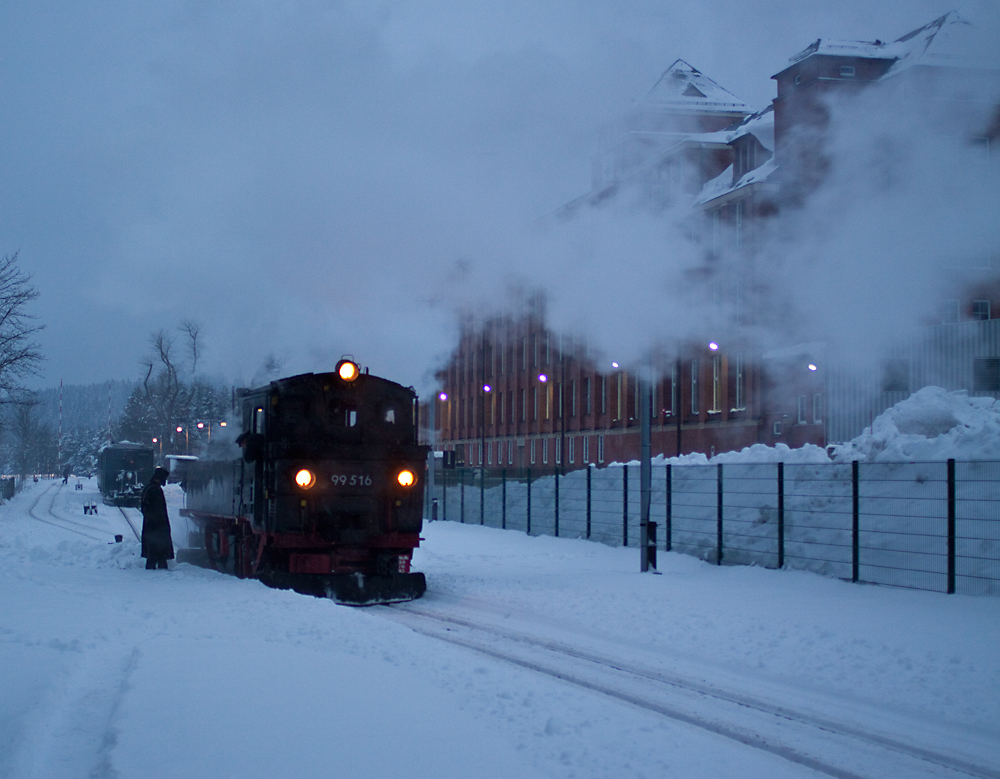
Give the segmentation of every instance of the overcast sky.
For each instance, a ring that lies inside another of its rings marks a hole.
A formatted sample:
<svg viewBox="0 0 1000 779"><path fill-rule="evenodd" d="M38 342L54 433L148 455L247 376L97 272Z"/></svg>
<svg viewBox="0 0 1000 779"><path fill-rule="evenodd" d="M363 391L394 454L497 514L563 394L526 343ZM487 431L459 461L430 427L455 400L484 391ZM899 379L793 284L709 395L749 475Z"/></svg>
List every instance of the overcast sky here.
<svg viewBox="0 0 1000 779"><path fill-rule="evenodd" d="M137 377L150 332L193 318L203 324L206 369L229 381L248 381L270 353L283 362L283 373L328 370L346 352L381 375L426 389L428 377L453 347L452 295L441 295L460 261L504 263L505 236L588 190L598 128L643 95L676 58L682 58L753 106L764 107L774 95L772 75L817 37L891 40L956 6L948 0L843 0L835 4L794 0L606 3L583 0L459 2L352 2L231 0L216 2L13 1L0 4L0 253L17 252L42 296L32 308L46 328L40 337L46 359L37 387Z"/></svg>

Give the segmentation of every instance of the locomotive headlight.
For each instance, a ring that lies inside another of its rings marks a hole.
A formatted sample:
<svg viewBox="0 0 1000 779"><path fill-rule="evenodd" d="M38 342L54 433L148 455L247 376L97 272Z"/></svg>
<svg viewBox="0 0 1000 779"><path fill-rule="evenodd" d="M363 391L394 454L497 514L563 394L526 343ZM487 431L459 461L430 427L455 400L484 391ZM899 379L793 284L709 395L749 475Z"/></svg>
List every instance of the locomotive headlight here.
<svg viewBox="0 0 1000 779"><path fill-rule="evenodd" d="M340 378L346 382L353 382L358 376L360 372L358 365L350 360L344 359L337 364L336 371Z"/></svg>
<svg viewBox="0 0 1000 779"><path fill-rule="evenodd" d="M404 469L397 474L397 482L404 487L411 487L415 482L415 476L413 472L407 469Z"/></svg>
<svg viewBox="0 0 1000 779"><path fill-rule="evenodd" d="M302 469L297 471L294 478L297 485L303 489L310 489L316 482L316 477L314 473L307 469Z"/></svg>

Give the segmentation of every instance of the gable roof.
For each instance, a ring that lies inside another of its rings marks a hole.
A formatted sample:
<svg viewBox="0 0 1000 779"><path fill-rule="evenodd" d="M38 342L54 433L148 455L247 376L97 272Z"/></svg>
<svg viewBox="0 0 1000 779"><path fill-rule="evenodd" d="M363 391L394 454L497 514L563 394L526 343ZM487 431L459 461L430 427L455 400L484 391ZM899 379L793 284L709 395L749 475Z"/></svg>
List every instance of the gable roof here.
<svg viewBox="0 0 1000 779"><path fill-rule="evenodd" d="M711 113L720 113L736 112L749 113L751 109L741 100L683 60L678 58L661 76L643 99L643 103L675 109L696 110Z"/></svg>

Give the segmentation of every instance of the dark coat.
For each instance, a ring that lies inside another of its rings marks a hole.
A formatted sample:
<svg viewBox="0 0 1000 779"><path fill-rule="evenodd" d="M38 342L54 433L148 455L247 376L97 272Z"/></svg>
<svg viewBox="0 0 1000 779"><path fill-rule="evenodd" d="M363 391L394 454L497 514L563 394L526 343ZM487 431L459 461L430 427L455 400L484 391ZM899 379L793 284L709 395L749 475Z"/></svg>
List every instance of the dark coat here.
<svg viewBox="0 0 1000 779"><path fill-rule="evenodd" d="M142 549L141 553L142 557L152 557L168 559L174 559L174 553L170 527L165 500L161 485L156 481L152 481L145 487L141 501L141 507L143 518L142 538L141 543Z"/></svg>

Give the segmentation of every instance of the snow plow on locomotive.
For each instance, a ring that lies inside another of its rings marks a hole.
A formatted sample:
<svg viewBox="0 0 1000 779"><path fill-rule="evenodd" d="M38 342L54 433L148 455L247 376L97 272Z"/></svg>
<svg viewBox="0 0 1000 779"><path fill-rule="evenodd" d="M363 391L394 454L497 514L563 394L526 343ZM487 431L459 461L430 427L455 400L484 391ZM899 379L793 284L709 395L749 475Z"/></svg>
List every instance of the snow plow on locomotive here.
<svg viewBox="0 0 1000 779"><path fill-rule="evenodd" d="M417 443L417 400L414 390L361 371L355 362L342 359L334 373L306 374L275 381L265 387L239 392L243 431L237 439L242 454L229 459L201 460L187 464L184 477L187 507L180 512L195 523L213 568L232 568L238 577L257 577L269 585L332 598L344 603L363 604L409 600L421 596L426 588L424 574L409 571L413 550L419 545L422 516L424 470L428 448Z"/></svg>

